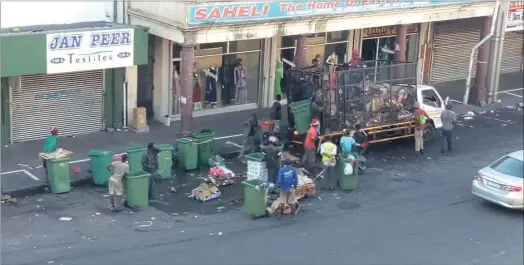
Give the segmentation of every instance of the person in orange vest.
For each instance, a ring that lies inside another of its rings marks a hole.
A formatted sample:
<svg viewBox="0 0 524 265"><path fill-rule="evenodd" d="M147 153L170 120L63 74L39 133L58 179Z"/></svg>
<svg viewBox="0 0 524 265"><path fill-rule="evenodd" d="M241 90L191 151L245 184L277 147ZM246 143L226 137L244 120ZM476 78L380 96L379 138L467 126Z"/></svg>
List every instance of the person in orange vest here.
<svg viewBox="0 0 524 265"><path fill-rule="evenodd" d="M310 169L314 166L316 158L316 141L318 138L318 127L320 123L317 119L313 119L311 123L311 126L308 131L304 143L304 155L301 162L305 168Z"/></svg>

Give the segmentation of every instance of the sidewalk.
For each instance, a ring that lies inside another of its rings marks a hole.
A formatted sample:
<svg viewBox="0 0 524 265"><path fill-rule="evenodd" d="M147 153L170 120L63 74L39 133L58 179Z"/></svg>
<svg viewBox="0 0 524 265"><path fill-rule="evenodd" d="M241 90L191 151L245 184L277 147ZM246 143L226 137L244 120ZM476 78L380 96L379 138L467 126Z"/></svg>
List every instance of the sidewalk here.
<svg viewBox="0 0 524 265"><path fill-rule="evenodd" d="M174 144L176 133L179 129L180 121L175 122L169 127L149 121L150 133L137 133L130 131L100 132L73 137L63 137L58 140L58 147L74 152L71 158L71 166L80 168L81 172L77 174L71 173L71 180L72 186L86 184L91 182L91 175L87 172L90 168L88 154L90 150L97 149L112 151L116 153L124 153L129 147L144 146L150 142L161 144ZM2 194L10 194L16 196L44 192L43 178L44 174L38 154L43 149L43 140L37 140L2 147L2 171L1 176ZM260 120L269 116L269 109L257 109L259 110L242 111L194 118L193 131L198 132L206 128L216 133L214 152L228 156L237 155L239 148L229 145L225 145L226 141L230 141L240 144L242 140L243 123L251 113L256 112Z"/></svg>

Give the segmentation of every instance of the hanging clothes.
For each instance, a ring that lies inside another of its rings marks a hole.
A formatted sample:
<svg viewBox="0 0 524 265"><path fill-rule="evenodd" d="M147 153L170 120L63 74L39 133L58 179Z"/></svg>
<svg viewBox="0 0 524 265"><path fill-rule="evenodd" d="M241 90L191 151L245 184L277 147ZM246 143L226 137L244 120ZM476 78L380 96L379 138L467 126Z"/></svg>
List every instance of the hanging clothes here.
<svg viewBox="0 0 524 265"><path fill-rule="evenodd" d="M274 92L275 96L278 95L280 95L284 97L284 95L282 95L281 83L283 76L283 63L281 60L277 60L276 62L275 71L275 77Z"/></svg>
<svg viewBox="0 0 524 265"><path fill-rule="evenodd" d="M205 100L207 103L216 104L217 102L218 81L218 75L217 77L218 72L216 69L210 68L209 71L210 75L211 74L215 76L207 75L206 78L206 88L205 92L206 92L205 96Z"/></svg>
<svg viewBox="0 0 524 265"><path fill-rule="evenodd" d="M173 88L172 99L173 105L172 114L178 114L180 108L179 99L181 91L181 87L179 75L175 68L175 70L173 72Z"/></svg>
<svg viewBox="0 0 524 265"><path fill-rule="evenodd" d="M192 74L194 75L193 80L193 101L194 103L198 102L202 102L201 91L201 87L199 79L199 74L195 72Z"/></svg>

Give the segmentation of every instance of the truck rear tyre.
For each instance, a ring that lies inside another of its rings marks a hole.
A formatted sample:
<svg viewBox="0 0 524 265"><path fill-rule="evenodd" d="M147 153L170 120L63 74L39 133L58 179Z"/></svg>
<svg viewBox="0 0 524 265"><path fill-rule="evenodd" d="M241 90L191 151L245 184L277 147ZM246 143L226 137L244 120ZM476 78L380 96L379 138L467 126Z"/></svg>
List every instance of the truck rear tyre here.
<svg viewBox="0 0 524 265"><path fill-rule="evenodd" d="M433 141L436 137L436 130L433 124L431 123L426 123L425 125L423 139L424 137L424 142L428 142Z"/></svg>

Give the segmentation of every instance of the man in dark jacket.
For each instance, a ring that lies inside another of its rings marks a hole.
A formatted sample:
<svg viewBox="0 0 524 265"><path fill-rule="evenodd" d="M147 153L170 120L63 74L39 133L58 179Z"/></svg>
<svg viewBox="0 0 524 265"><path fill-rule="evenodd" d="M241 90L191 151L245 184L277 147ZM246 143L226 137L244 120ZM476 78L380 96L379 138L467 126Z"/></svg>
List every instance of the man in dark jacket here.
<svg viewBox="0 0 524 265"><path fill-rule="evenodd" d="M278 175L278 172L280 168L281 150L277 138L273 136L269 136L269 145L263 146L262 149L262 153L264 154L268 173L268 181L272 183L276 184Z"/></svg>
<svg viewBox="0 0 524 265"><path fill-rule="evenodd" d="M278 135L280 131L280 123L282 119L282 106L280 102L283 99L279 93L275 98L277 99L274 102L270 111L270 119L273 120L274 124L274 131L275 135Z"/></svg>
<svg viewBox="0 0 524 265"><path fill-rule="evenodd" d="M150 174L148 192L149 199L153 199L153 191L155 179L159 167L158 165L158 161L157 157L158 153L158 149L155 148L154 143L150 143L147 145L147 149L144 153L141 161L142 167L144 171L149 173Z"/></svg>
<svg viewBox="0 0 524 265"><path fill-rule="evenodd" d="M250 153L253 152L257 145L258 139L256 139L258 134L259 134L259 126L257 116L255 113L253 113L244 124L244 130L243 134L244 138L243 144L241 149L240 152L239 158L243 158L246 153Z"/></svg>

